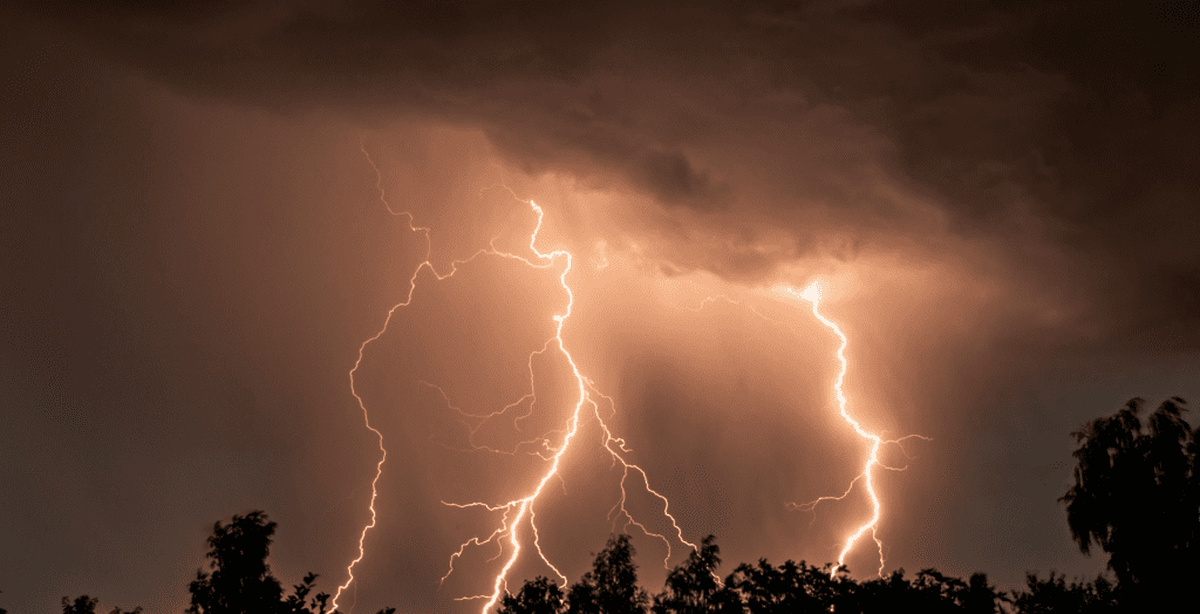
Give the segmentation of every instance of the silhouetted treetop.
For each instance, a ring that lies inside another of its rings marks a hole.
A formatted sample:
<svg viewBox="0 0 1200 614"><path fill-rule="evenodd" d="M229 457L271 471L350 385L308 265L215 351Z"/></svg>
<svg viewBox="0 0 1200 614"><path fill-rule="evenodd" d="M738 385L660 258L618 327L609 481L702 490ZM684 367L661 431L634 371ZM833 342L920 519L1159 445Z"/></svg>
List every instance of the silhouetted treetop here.
<svg viewBox="0 0 1200 614"><path fill-rule="evenodd" d="M1061 613L1082 614L1095 614L1121 612L1120 603L1115 594L1113 586L1103 576L1098 576L1094 581L1086 582L1076 580L1068 583L1063 575L1056 576L1052 570L1047 580L1041 580L1034 574L1027 574L1027 590L1014 592L1012 601L1019 614L1057 614Z"/></svg>
<svg viewBox="0 0 1200 614"><path fill-rule="evenodd" d="M187 614L338 614L336 610L330 613L330 595L323 593L312 595L318 574L308 573L285 600L280 583L271 573L267 560L276 525L261 511L254 511L244 516L235 515L227 526L219 521L214 524L213 533L208 539L209 550L206 555L211 571L198 570L196 579L190 583L191 603ZM395 608L379 610L379 614L394 614Z"/></svg>
<svg viewBox="0 0 1200 614"><path fill-rule="evenodd" d="M66 595L62 599L62 610L63 614L95 614L95 608L98 603L98 598L91 598L86 595L81 595L72 601Z"/></svg>
<svg viewBox="0 0 1200 614"><path fill-rule="evenodd" d="M1164 598L1165 593L1180 589L1200 567L1200 550L1196 541L1200 535L1200 486L1197 479L1197 434L1182 417L1185 402L1177 396L1167 400L1143 423L1141 415L1145 401L1135 397L1113 416L1097 418L1073 433L1079 445L1075 453L1074 484L1060 500L1066 502L1069 528L1082 553L1088 554L1093 542L1110 555L1108 567L1115 573L1120 589L1139 602Z"/></svg>
<svg viewBox="0 0 1200 614"><path fill-rule="evenodd" d="M563 614L567 609L565 595L556 583L542 576L538 576L533 580L525 583L516 596L508 593L503 597L498 614Z"/></svg>
<svg viewBox="0 0 1200 614"><path fill-rule="evenodd" d="M719 550L713 535L709 535L702 542L700 547L691 553L684 563L670 571L666 579L663 591L654 597L653 614L680 614L739 613L743 610L740 597L721 580L716 571L720 563Z"/></svg>
<svg viewBox="0 0 1200 614"><path fill-rule="evenodd" d="M86 595L82 595L71 601L66 595L62 599L63 614L95 614L95 609L99 600ZM107 613L109 614L141 614L142 610L140 606L131 611L124 611L119 607L115 607ZM0 614L5 614L4 610L0 608Z"/></svg>
<svg viewBox="0 0 1200 614"><path fill-rule="evenodd" d="M635 552L627 533L609 538L605 548L596 557L592 570L584 574L580 581L570 586L568 599L570 614L635 614L645 612L649 601L648 595L637 583L636 565L633 560Z"/></svg>
<svg viewBox="0 0 1200 614"><path fill-rule="evenodd" d="M945 575L932 568L921 571L912 581L905 579L902 568L882 578L857 582L843 569L831 575L832 563L820 568L802 562L787 561L777 568L762 558L756 565L741 564L723 582L717 572L721 557L711 534L679 565L668 572L662 591L653 597L653 614L770 614L912 612L927 614L996 614L1010 599L989 584L986 574L978 573L965 580ZM565 607L556 585L542 576L526 583L517 596L507 593L497 614L562 614L566 612L620 614L645 612L647 600L645 592L636 586L636 574L627 534L610 539L604 551L597 555L594 568L570 588ZM1051 595L1042 584L1030 581L1034 594L1023 595L1022 607L1041 607ZM1032 610L1018 608L1014 614Z"/></svg>
<svg viewBox="0 0 1200 614"><path fill-rule="evenodd" d="M277 612L282 600L282 589L278 580L273 577L266 561L276 526L262 511L254 511L244 516L235 515L229 524L225 525L218 521L214 524L213 533L208 539L209 550L207 555L211 572L197 571L197 579L190 584L191 606L188 610L189 614L241 614L253 612Z"/></svg>

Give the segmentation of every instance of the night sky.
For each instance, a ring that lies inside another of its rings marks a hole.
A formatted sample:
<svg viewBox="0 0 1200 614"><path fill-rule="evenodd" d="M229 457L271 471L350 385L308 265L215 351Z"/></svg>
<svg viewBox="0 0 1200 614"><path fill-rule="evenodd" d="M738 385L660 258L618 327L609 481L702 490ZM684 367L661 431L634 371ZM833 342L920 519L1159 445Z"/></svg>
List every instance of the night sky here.
<svg viewBox="0 0 1200 614"><path fill-rule="evenodd" d="M443 503L508 503L533 489L565 431L579 392L570 364L552 341L569 299L560 282L567 256L541 261L529 247L538 205L546 212L535 249L570 252L571 312L561 338L591 390L579 430L535 507L545 557L574 582L614 530L632 532L642 580L652 592L687 550L636 472L626 479L627 509L657 540L614 513L623 467L606 452L598 414L669 505L686 541L715 533L728 571L744 560L834 562L846 533L871 516L862 488L807 513L789 505L843 492L860 470L868 447L836 414L837 339L799 302L771 289L822 283L821 310L847 333L849 411L884 437L925 436L884 447L880 460L905 471L876 470L886 571L984 572L1004 589L1021 585L1026 571L1094 577L1105 557L1079 554L1058 499L1071 484L1073 430L1135 398L1200 400L1200 8L1196 2L605 2L229 2L164 10L155 3L5 3L0 15L0 606L14 613L56 611L61 596L96 595L102 608L144 606L150 614L182 611L214 521L262 508L279 524L270 564L286 587L311 570L327 592L344 583L369 511L381 439L387 451L364 557L340 603L344 611L477 612L483 602L453 599L487 593L504 559L496 543L467 549L441 584L459 544L495 531L502 515ZM879 558L868 538L845 561L855 578L873 577ZM510 587L550 569L526 549L512 570Z"/></svg>

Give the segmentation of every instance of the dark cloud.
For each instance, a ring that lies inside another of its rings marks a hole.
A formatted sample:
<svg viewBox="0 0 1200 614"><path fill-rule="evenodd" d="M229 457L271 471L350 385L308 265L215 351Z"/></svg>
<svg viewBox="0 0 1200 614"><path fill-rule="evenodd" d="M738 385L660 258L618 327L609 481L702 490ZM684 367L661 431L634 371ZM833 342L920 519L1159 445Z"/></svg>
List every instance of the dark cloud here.
<svg viewBox="0 0 1200 614"><path fill-rule="evenodd" d="M1083 301L1121 285L1158 298L1151 321L1195 318L1197 259L1187 247L1199 229L1198 120L1197 9L1189 3L864 2L757 3L357 2L337 5L224 2L197 7L134 3L103 5L38 4L25 8L46 23L84 37L90 47L182 92L282 110L338 108L372 124L417 116L482 128L510 161L532 172L560 171L608 187L623 185L669 206L688 206L703 212L765 211L771 224L801 230L818 218L825 233L855 235L869 245L945 234L1047 242L1085 270L1077 281ZM760 275L773 267L725 262L676 262L673 266L709 268L728 276ZM1137 328L1130 304L1103 316ZM930 223L930 206L949 224ZM729 228L726 216L709 218Z"/></svg>
<svg viewBox="0 0 1200 614"><path fill-rule="evenodd" d="M648 74L679 86L678 95L698 94L685 90L690 77L712 74L729 79L750 68L768 73L777 91L798 90L814 100L880 105L881 123L891 115L933 117L914 112L946 98L985 96L1018 128L1020 97L1044 107L1052 101L1035 99L1056 92L1036 78L1060 77L1075 86L1142 92L1160 112L1197 93L1194 63L1187 51L1196 34L1196 19L1189 3L1139 7L1082 3L958 3L949 7L936 3L811 3L791 11L764 3L687 3L646 6L636 3L343 3L334 8L297 4L281 10L271 3L223 2L201 8L145 4L75 6L38 4L33 10L84 35L106 51L183 90L276 106L336 102L352 107L397 103L405 110L497 120L559 112L592 127L624 125L628 132L656 132L638 121L662 116L653 109L680 106L677 102L629 91L620 100L604 100L592 86L606 75L637 78ZM1020 135L996 134L994 121L954 126L987 136L975 147L993 152ZM595 134L581 132L559 137L567 142Z"/></svg>
<svg viewBox="0 0 1200 614"><path fill-rule="evenodd" d="M1194 3L864 2L752 3L570 3L490 2L215 3L182 7L145 3L27 5L17 13L76 38L90 49L186 94L291 112L335 112L379 127L410 118L483 129L508 162L533 174L551 172L576 177L586 185L643 194L660 205L695 211L689 231L668 217L665 226L624 229L631 235L676 236L677 246L663 250L664 270L706 269L735 280L768 281L780 267L803 256L853 257L862 250L922 250L930 260L964 258L946 251L946 237L999 247L1009 275L1037 293L1057 294L1080 305L1081 326L1101 326L1120 336L1173 326L1195 344L1200 257L1189 247L1200 230L1200 177L1193 170L1200 153L1200 67L1192 51L1200 34ZM1061 267L1044 267L1049 251Z"/></svg>

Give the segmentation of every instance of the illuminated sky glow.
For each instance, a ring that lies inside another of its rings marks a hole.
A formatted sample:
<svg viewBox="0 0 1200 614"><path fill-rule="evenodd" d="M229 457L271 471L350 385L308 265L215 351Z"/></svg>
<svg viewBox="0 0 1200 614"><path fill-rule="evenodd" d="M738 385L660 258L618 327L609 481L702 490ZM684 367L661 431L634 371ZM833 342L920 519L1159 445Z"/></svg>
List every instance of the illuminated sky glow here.
<svg viewBox="0 0 1200 614"><path fill-rule="evenodd" d="M182 611L213 521L261 508L279 523L271 567L288 584L311 570L348 611L475 612L527 577L579 578L613 531L631 531L644 584L653 591L704 535L715 534L725 563L795 560L843 565L853 577L932 567L960 577L981 570L1006 588L1031 571L1093 575L1105 562L1075 550L1058 500L1070 480L1071 430L1135 397L1200 399L1200 200L1197 19L1180 4L918 2L690 3L284 3L251 1L197 6L11 3L0 10L4 54L0 333L0 521L0 606L13 612L53 610L63 595L95 594L102 608L144 606L149 613Z"/></svg>

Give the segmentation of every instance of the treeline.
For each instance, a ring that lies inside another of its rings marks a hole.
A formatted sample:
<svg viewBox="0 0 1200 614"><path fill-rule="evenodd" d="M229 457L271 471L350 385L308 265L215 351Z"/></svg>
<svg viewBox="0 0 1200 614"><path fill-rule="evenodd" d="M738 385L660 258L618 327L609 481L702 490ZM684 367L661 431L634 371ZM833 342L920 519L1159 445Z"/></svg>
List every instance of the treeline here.
<svg viewBox="0 0 1200 614"><path fill-rule="evenodd" d="M857 582L843 569L831 575L831 563L821 567L788 561L777 567L762 559L755 565L741 564L723 580L719 574L719 549L711 535L682 564L670 571L660 592L652 596L638 585L634 553L628 534L610 539L605 549L597 555L592 569L565 591L544 576L525 583L518 593L504 596L498 614L767 614L920 612L930 614L993 614L1001 612L1036 614L1047 612L1094 613L1122 611L1113 586L1102 577L1090 582L1068 582L1052 573L1046 580L1029 574L1026 589L1007 593L996 589L981 572L965 580L926 569L909 579L901 569L886 577Z"/></svg>
<svg viewBox="0 0 1200 614"><path fill-rule="evenodd" d="M1076 439L1074 485L1063 495L1070 531L1082 554L1097 546L1108 555L1107 567L1117 579L1114 583L1100 575L1093 581L1070 580L1052 573L1045 580L1029 573L1024 590L998 592L981 572L964 581L927 568L908 580L901 569L884 578L856 582L844 572L789 561L777 567L762 559L755 565L741 564L723 580L718 574L719 551L711 536L681 565L669 573L662 591L652 597L638 586L628 536L615 537L596 558L593 570L565 591L544 577L525 584L516 595L505 595L501 614L770 614L818 612L865 613L892 611L985 613L1008 612L1016 614L1200 611L1192 586L1200 570L1200 427L1194 429L1183 417L1187 402L1172 396L1146 417L1144 399L1134 398L1112 416L1093 419L1071 435Z"/></svg>
<svg viewBox="0 0 1200 614"><path fill-rule="evenodd" d="M1200 428L1193 429L1183 417L1186 402L1173 396L1143 421L1144 400L1135 398L1110 417L1097 418L1076 430L1074 485L1063 495L1069 528L1081 552L1088 555L1095 546L1108 555L1107 567L1116 580L1068 581L1052 572L1047 579L1028 574L1025 589L1003 592L990 585L985 574L977 573L964 580L928 568L907 579L902 569L882 578L855 582L844 569L833 575L829 564L819 568L803 562L740 564L724 579L718 574L719 550L711 535L679 566L669 572L662 590L652 596L639 585L629 535L614 536L596 557L592 570L565 589L542 576L526 583L514 594L504 595L497 614L801 614L809 612L866 613L898 611L977 614L1002 612L1016 614L1199 611L1191 586L1200 571ZM208 541L208 570L200 570L189 586L191 604L186 614L333 614L328 593L314 593L317 575L310 573L287 594L266 562L276 525L260 510L216 524ZM62 599L63 614L95 614L97 600L86 595ZM128 613L116 608L107 614L139 614L140 607ZM394 608L385 608L378 614L394 614Z"/></svg>
<svg viewBox="0 0 1200 614"><path fill-rule="evenodd" d="M613 536L595 558L592 570L565 590L544 576L525 583L516 594L507 593L502 599L496 614L742 614L869 613L898 611L981 614L1008 612L1016 614L1119 612L1121 602L1113 585L1101 577L1089 582L1069 582L1053 573L1045 580L1029 574L1026 590L1005 593L990 585L985 574L977 573L964 580L928 568L907 579L902 569L882 578L856 582L844 568L831 575L831 563L820 567L788 560L778 567L762 559L755 564L740 564L724 579L717 574L721 561L715 538L709 535L685 561L670 571L660 592L651 596L639 583L630 535ZM235 515L229 524L216 523L208 540L208 570L199 570L189 587L192 602L185 614L341 614L331 608L329 593L315 592L317 575L310 573L287 594L266 561L277 524L257 510L244 516ZM62 599L62 614L96 614L97 599L85 595ZM128 612L116 607L106 614L141 614L141 607ZM378 614L395 614L395 608L384 608Z"/></svg>
<svg viewBox="0 0 1200 614"><path fill-rule="evenodd" d="M720 551L713 536L708 536L688 558L668 574L662 590L653 596L637 583L637 567L629 535L616 535L596 557L592 569L565 590L548 578L538 577L524 584L516 595L505 594L496 614L768 614L912 612L985 614L1096 613L1124 612L1114 586L1102 577L1090 582L1071 582L1053 573L1046 579L1028 575L1026 590L999 592L982 572L962 580L928 568L907 579L903 569L883 578L855 581L846 570L831 574L832 565L817 566L789 561L776 567L763 558L754 565L741 564L724 578L719 577ZM277 526L262 511L235 516L229 524L216 523L208 540L208 571L200 570L188 586L192 601L185 614L341 614L331 609L330 594L316 591L317 574L310 573L287 593L268 565L271 540ZM85 595L74 598L62 597L62 614L96 614L97 599ZM114 608L106 614L139 614L143 610ZM395 608L383 608L377 614L395 614Z"/></svg>

